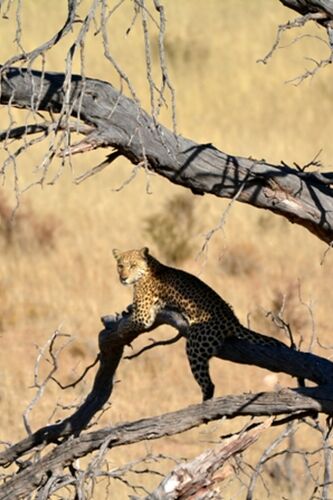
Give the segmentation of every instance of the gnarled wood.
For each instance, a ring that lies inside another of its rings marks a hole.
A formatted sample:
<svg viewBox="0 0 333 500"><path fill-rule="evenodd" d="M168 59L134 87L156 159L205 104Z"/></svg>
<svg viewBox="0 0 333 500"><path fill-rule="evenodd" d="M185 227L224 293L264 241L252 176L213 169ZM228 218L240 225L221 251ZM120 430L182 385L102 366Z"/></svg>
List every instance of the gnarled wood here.
<svg viewBox="0 0 333 500"><path fill-rule="evenodd" d="M201 496L208 493L214 485L215 482L219 482L224 479L223 471L216 475L216 471L223 466L226 461L231 457L242 452L258 440L263 431L267 429L272 422L272 417L263 423L250 430L242 433L211 449L207 450L192 460L177 465L163 480L160 484L145 500L176 500L180 498L194 498L194 495L200 495L200 498L220 498L215 496Z"/></svg>
<svg viewBox="0 0 333 500"><path fill-rule="evenodd" d="M149 440L177 434L193 428L208 421L217 420L225 416L229 418L241 415L271 416L285 414L294 414L301 411L312 411L333 414L333 384L328 386L313 388L302 388L291 390L284 390L274 393L243 394L238 396L229 396L213 399L200 404L190 406L184 409L162 415L131 422L122 423L110 428L105 428L92 432L86 433L60 444L37 462L29 465L0 487L0 500L17 498L21 495L26 495L42 483L59 467L68 466L76 459L86 455L106 444L110 448L134 443L144 440Z"/></svg>
<svg viewBox="0 0 333 500"><path fill-rule="evenodd" d="M232 338L224 342L220 349L219 358L233 361L239 363L257 365L272 371L284 372L296 377L310 380L318 384L319 388L311 389L301 389L288 395L293 394L291 402L285 404L285 393L275 393L244 395L234 398L223 398L225 406L220 416L251 415L265 415L287 413L304 410L313 410L330 414L333 413L333 363L316 355L296 351L275 340L275 345L259 345L243 340ZM29 451L43 443L51 443L56 442L61 438L67 438L71 435L78 435L87 425L95 413L101 409L112 393L114 375L122 356L124 346L131 343L139 335L144 332L132 334L128 333L124 336L121 332L121 323L128 320L131 310L129 309L121 315L107 317L103 318L106 329L100 333L99 341L100 345L99 366L92 389L81 407L72 415L63 421L40 429L28 437L0 453L0 465L7 466ZM186 338L187 323L180 313L170 310L164 310L158 315L154 324L147 332L162 324L167 324L177 329ZM198 412L198 418L193 420L193 425L198 425L202 422L217 418L216 413L205 413L200 416Z"/></svg>
<svg viewBox="0 0 333 500"><path fill-rule="evenodd" d="M112 147L135 164L145 163L148 168L165 177L172 182L188 188L198 194L208 193L220 197L231 198L260 208L267 209L307 228L318 237L328 243L333 242L333 191L331 187L333 180L333 173L310 173L291 168L286 165L272 165L263 160L257 160L233 156L219 150L211 144L198 144L191 140L176 135L165 127L156 123L147 113L142 110L137 102L122 95L109 83L88 78L83 81L80 76L74 75L71 79L71 86L69 97L71 114L92 127L92 131L86 135L83 141L71 149L71 153L84 152L97 147ZM58 113L64 104L64 74L58 73L32 71L12 68L3 69L0 87L0 103L19 107L30 108L33 101L35 110L50 110L54 113ZM38 100L31 99L38 88Z"/></svg>

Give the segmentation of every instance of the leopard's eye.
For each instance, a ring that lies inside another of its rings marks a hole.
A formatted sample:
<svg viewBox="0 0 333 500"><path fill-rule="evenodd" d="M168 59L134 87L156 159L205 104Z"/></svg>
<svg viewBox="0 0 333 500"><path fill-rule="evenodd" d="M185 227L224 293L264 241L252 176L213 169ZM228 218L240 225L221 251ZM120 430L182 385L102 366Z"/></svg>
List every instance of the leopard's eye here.
<svg viewBox="0 0 333 500"><path fill-rule="evenodd" d="M133 263L131 264L130 265L130 269L135 269L136 267L137 266Z"/></svg>

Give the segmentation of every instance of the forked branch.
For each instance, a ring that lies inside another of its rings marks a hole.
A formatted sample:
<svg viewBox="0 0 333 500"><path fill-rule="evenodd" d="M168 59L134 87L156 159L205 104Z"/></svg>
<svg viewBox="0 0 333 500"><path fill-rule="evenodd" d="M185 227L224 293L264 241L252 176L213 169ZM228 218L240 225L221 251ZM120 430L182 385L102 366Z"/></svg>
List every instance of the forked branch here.
<svg viewBox="0 0 333 500"><path fill-rule="evenodd" d="M82 77L74 74L71 78L70 93L68 99L71 103L70 114L91 128L91 132L85 134L83 140L63 151L62 154L86 153L92 149L102 147L113 148L114 152L107 160L91 171L91 175L99 171L107 165L109 160L120 154L124 156L136 165L143 166L165 177L170 181L192 190L196 194L208 193L217 196L232 199L237 195L237 200L282 215L292 222L302 225L328 244L333 241L333 173L310 172L288 166L284 163L280 165L272 165L265 161L233 156L218 150L211 144L200 144L180 136L158 123L139 106L137 100L127 98L107 82ZM30 109L35 89L39 89L38 112L47 111L57 115L64 105L65 75L60 73L44 73L10 67L3 72L0 84L0 103ZM3 133L3 138L10 137L10 130ZM83 178L90 176L88 171Z"/></svg>
<svg viewBox="0 0 333 500"><path fill-rule="evenodd" d="M309 22L314 22L326 29L326 40L318 36L310 35L301 35L295 38L291 43L294 43L302 39L304 36L319 40L327 45L329 51L327 57L319 60L310 57L305 58L313 64L312 68L305 71L300 75L295 77L288 81L288 83L300 84L304 80L315 75L319 70L332 63L333 59L333 4L331 0L279 0L283 5L301 14L301 16L280 25L277 30L276 38L271 48L264 58L261 59L257 62L267 63L277 49L282 47L281 40L283 33L289 30L293 30L304 26Z"/></svg>
<svg viewBox="0 0 333 500"><path fill-rule="evenodd" d="M181 433L207 422L220 419L224 416L230 418L240 415L272 416L306 411L333 413L332 384L328 387L288 390L272 393L246 394L238 396L229 396L213 399L200 404L190 406L181 410L150 418L141 419L134 422L129 422L87 433L61 443L34 463L27 462L20 471L0 487L0 499L11 498L16 498L20 495L26 495L35 489L62 466L67 466L77 459L87 455L103 446L107 448L112 448L146 440L152 440ZM2 453L1 459L2 465L4 455Z"/></svg>
<svg viewBox="0 0 333 500"><path fill-rule="evenodd" d="M296 377L314 381L319 387L298 389L276 393L254 394L220 398L215 401L222 403L215 406L212 399L208 405L196 405L194 413L188 409L181 413L187 423L177 427L177 432L223 416L233 417L237 415L269 415L292 414L296 412L312 411L333 414L333 363L310 353L298 352L276 341L274 345L259 345L233 338L224 342L217 357L243 364L253 364L273 371L284 372ZM67 438L72 435L78 436L94 416L108 400L112 392L115 372L122 358L124 347L132 343L138 335L146 332L122 334L121 323L127 320L131 313L130 309L121 315L112 316L104 318L105 329L100 333L99 342L100 347L99 366L92 389L81 406L70 416L61 422L42 428L16 444L3 451L0 455L0 465L7 466L41 444L59 442L59 438ZM180 335L186 337L187 323L180 313L170 310L164 310L157 317L149 331L163 324L167 324L177 329ZM159 429L157 433L160 436L164 435L164 429ZM211 413L208 408L214 408Z"/></svg>

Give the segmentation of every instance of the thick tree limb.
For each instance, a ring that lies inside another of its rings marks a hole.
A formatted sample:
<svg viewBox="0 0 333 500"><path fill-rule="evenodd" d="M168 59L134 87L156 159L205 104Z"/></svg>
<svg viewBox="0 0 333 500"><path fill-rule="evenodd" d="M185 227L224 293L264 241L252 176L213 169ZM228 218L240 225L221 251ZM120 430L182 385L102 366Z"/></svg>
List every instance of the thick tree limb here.
<svg viewBox="0 0 333 500"><path fill-rule="evenodd" d="M260 345L234 338L227 340L221 347L218 357L224 359L244 364L253 364L277 372L284 372L296 377L310 380L321 386L315 389L305 389L296 394L309 395L311 402L302 400L298 404L298 395L288 408L280 397L273 393L272 397L274 401L272 410L270 401L264 398L264 406L269 406L268 412L258 413L258 400L262 401L262 395L258 394L240 396L246 407L240 406L240 414L261 415L287 413L294 411L311 410L320 411L329 414L333 412L333 400L332 396L333 380L333 363L325 359L310 353L302 353L288 347L281 342L275 341L275 345ZM59 423L44 427L6 450L0 453L0 465L7 466L29 451L42 444L58 442L60 438L67 438L72 435L78 435L87 425L95 413L101 409L112 393L114 375L122 356L124 346L130 344L140 333L129 333L123 336L121 326L122 322L127 321L131 312L130 308L121 315L102 318L107 328L100 333L100 365L91 391L82 405L74 414ZM182 335L186 337L187 322L177 311L165 310L159 314L154 324L147 332L162 324L169 324L178 330ZM222 414L230 416L234 411ZM205 421L211 420L206 414ZM197 425L203 421L197 421Z"/></svg>
<svg viewBox="0 0 333 500"><path fill-rule="evenodd" d="M70 98L72 114L95 129L86 136L79 146L73 145L73 151L84 151L99 147L112 147L135 164L142 164L173 182L188 188L198 194L209 193L219 197L232 198L237 195L237 200L261 208L267 209L305 227L328 244L333 241L333 172L318 174L292 168L286 165L271 165L265 161L232 156L220 151L210 144L198 144L175 134L156 122L140 108L137 102L122 95L109 83L88 78L83 81L80 76L74 75L71 80ZM13 68L6 68L2 74L0 93L0 103L30 109L33 94L38 88L38 110L49 110L56 114L61 110L65 98L63 88L65 76L59 73L44 73Z"/></svg>
<svg viewBox="0 0 333 500"><path fill-rule="evenodd" d="M305 412L321 412L333 415L333 363L308 353L299 353L276 341L276 346L261 346L231 339L222 346L218 357L244 363L257 364L276 371L282 371L313 380L322 385L314 388L302 388L274 393L244 394L237 396L228 396L189 407L185 409L160 416L123 424L93 432L78 435L91 419L94 413L100 409L109 397L112 391L114 374L121 358L124 346L134 340L139 333L122 335L121 323L128 320L131 308L121 315L103 319L107 329L100 333L100 364L92 390L81 407L71 416L62 422L43 428L0 454L0 465L8 465L38 445L57 442L58 446L33 464L27 461L20 466L20 471L0 487L0 498L17 498L21 495L26 495L41 486L61 468L68 466L77 458L87 455L103 445L110 448L137 442L146 439L154 439L179 433L211 420L217 420L224 416L230 418L240 415L258 416L283 414L302 417ZM164 323L174 326L186 337L187 324L183 317L174 311L165 310L159 315L152 329ZM68 439L69 435L79 436ZM66 437L64 442L58 441Z"/></svg>
<svg viewBox="0 0 333 500"><path fill-rule="evenodd" d="M52 443L56 442L61 438L66 438L72 435L78 435L88 424L94 415L100 410L107 401L112 393L114 376L122 356L123 352L125 346L131 343L138 334L129 335L125 338L121 335L117 335L117 330L120 322L128 316L129 312L125 310L124 314L105 317L104 321L107 325L107 329L102 331L99 336L99 367L91 391L87 396L82 405L69 417L58 423L51 425L47 425L4 451L0 453L0 466L7 466L29 451L42 444ZM172 314L167 311L160 314L151 330L164 323L171 324L175 321ZM187 325L181 317L177 317L177 323L179 331L183 333Z"/></svg>
<svg viewBox="0 0 333 500"><path fill-rule="evenodd" d="M270 416L293 413L305 410L333 414L332 383L330 386L289 390L284 390L274 393L243 394L238 396L229 396L213 399L197 405L193 405L181 410L150 418L120 424L110 428L104 428L93 432L85 433L78 437L66 441L55 448L35 463L29 465L0 487L0 499L11 498L16 498L20 495L26 495L46 480L57 468L69 465L76 459L82 457L106 444L109 448L136 443L143 440L149 440L177 434L193 428L208 421L217 420L224 416L230 418L240 415Z"/></svg>

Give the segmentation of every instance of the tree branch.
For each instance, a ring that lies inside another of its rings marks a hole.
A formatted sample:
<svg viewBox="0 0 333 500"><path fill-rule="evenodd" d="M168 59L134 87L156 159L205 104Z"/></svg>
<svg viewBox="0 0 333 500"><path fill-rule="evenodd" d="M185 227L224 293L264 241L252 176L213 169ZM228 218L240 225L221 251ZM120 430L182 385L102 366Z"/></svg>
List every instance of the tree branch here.
<svg viewBox="0 0 333 500"><path fill-rule="evenodd" d="M201 496L213 488L215 483L224 479L223 472L216 475L217 470L223 466L229 458L244 451L255 442L257 441L260 436L272 423L272 418L268 418L264 423L257 425L253 428L229 439L216 447L205 451L197 457L187 462L178 465L167 475L156 489L148 496L143 500L161 500L159 499L171 500L179 498L190 498L199 493L201 498L216 498L215 496L203 497Z"/></svg>
<svg viewBox="0 0 333 500"><path fill-rule="evenodd" d="M85 433L80 436L62 443L35 463L28 465L20 472L0 487L0 500L7 498L16 498L21 494L27 495L32 491L56 470L60 466L71 463L76 459L84 456L98 449L103 445L112 448L147 440L155 439L184 432L209 421L218 420L223 417L232 418L239 415L270 416L293 413L306 410L333 414L332 384L328 386L312 388L303 388L290 390L286 389L278 392L250 394L244 394L237 396L229 396L218 398L177 411L158 416L120 424L110 428L104 428L93 432Z"/></svg>
<svg viewBox="0 0 333 500"><path fill-rule="evenodd" d="M264 58L258 60L258 62L267 63L277 49L282 47L280 43L282 35L285 31L305 26L308 22L312 21L317 23L326 29L327 41L317 36L309 35L301 35L295 38L291 43L295 43L304 37L311 37L325 43L329 49L328 57L319 60L309 57L305 59L312 63L313 67L304 71L303 73L287 81L293 84L298 85L308 78L313 76L321 69L332 63L333 59L333 4L332 0L279 0L283 5L301 14L302 15L279 26L277 31L276 38L271 49Z"/></svg>
<svg viewBox="0 0 333 500"><path fill-rule="evenodd" d="M223 343L217 357L244 364L253 364L277 372L282 371L298 378L304 378L317 383L320 387L313 389L303 388L293 392L293 401L289 401L288 406L284 402L284 392L267 396L261 394L243 395L231 401L238 401L236 410L234 404L230 405L233 409L226 413L222 412L221 416L278 414L312 410L330 414L333 410L333 399L331 395L333 380L333 363L325 359L310 353L305 353L297 351L276 340L272 343L263 345L234 338L230 338ZM103 318L106 329L101 332L99 338L100 351L99 356L99 366L92 389L83 404L70 416L61 422L41 428L37 431L21 441L0 453L0 465L7 466L32 449L42 444L58 442L60 438L67 438L71 435L77 436L88 424L97 411L101 409L112 393L114 376L122 356L125 345L129 345L141 332L123 334L122 322L127 322L131 312L130 308L122 314ZM163 324L167 324L177 329L180 334L186 337L187 323L184 317L176 311L164 309L157 317L155 322L147 331L154 329ZM196 425L214 418L208 414L203 420L198 419ZM260 409L263 404L264 410Z"/></svg>
<svg viewBox="0 0 333 500"><path fill-rule="evenodd" d="M171 338L164 340L159 341L155 341L152 339L150 339L152 343L148 345L145 346L138 351L133 354L124 357L124 359L130 360L135 358L139 356L145 352L153 348L160 346L170 345L177 342L179 340L183 338L182 334L178 333L178 334Z"/></svg>
<svg viewBox="0 0 333 500"><path fill-rule="evenodd" d="M71 30L75 21L76 12L77 8L77 0L67 0L68 10L67 17L65 22L61 29L56 33L47 41L36 48L29 52L22 51L21 53L12 57L7 61L6 66L10 66L17 62L22 61L27 61L31 62L39 56L43 54L49 50L63 39Z"/></svg>
<svg viewBox="0 0 333 500"><path fill-rule="evenodd" d="M233 156L218 150L212 144L198 144L175 134L155 121L140 108L136 101L126 98L109 83L73 75L70 88L71 114L94 128L79 145L78 152L100 147L112 147L136 165L142 164L176 184L189 188L196 194L209 193L219 197L232 198L239 192L237 200L261 208L267 209L305 227L322 240L328 243L333 242L333 173L316 173L300 171L285 165L272 165L263 160L258 160ZM56 114L62 109L64 98L63 88L65 79L64 73L43 73L18 69L12 67L5 70L2 76L0 88L0 103L30 109L34 90L39 89L39 111L49 110Z"/></svg>
<svg viewBox="0 0 333 500"><path fill-rule="evenodd" d="M323 18L320 22L323 24L328 22L333 19L333 4L332 0L279 0L283 5L289 8L298 12L303 16L309 14L318 13L323 15Z"/></svg>

